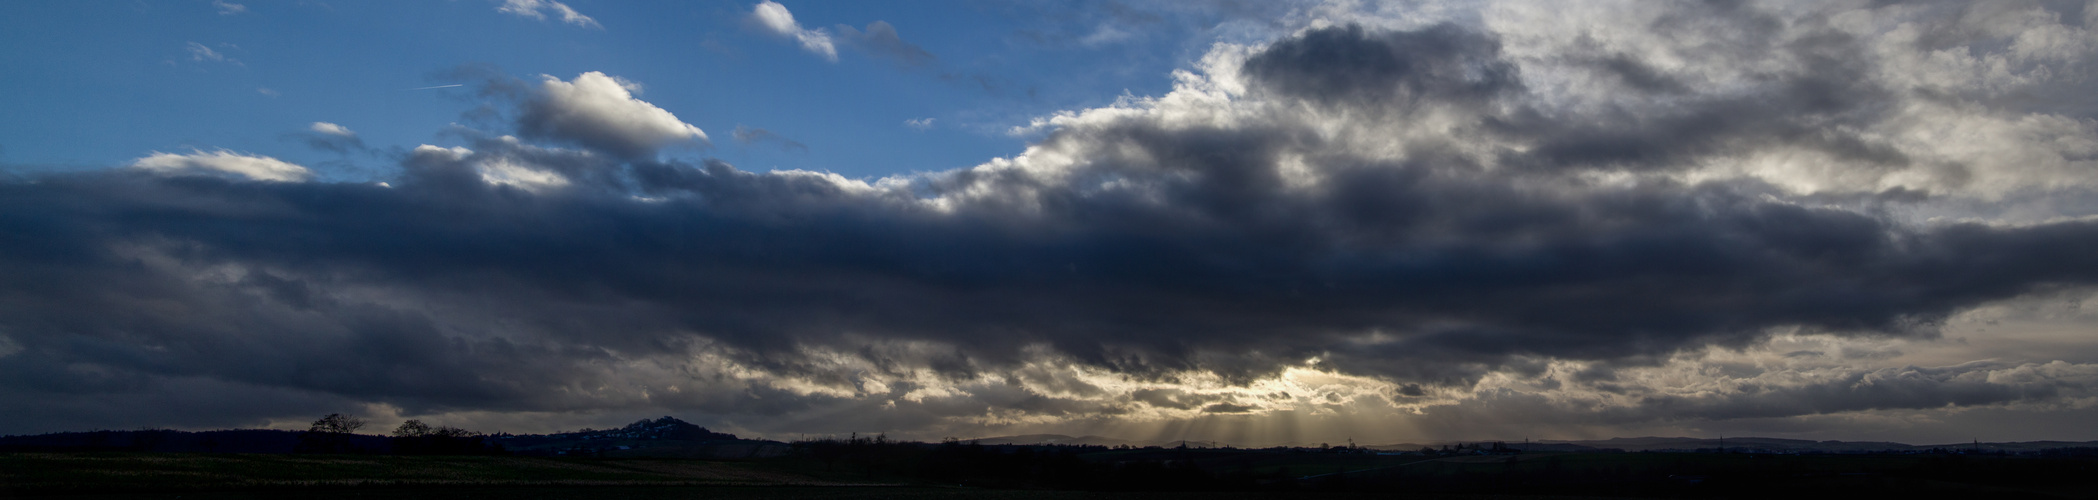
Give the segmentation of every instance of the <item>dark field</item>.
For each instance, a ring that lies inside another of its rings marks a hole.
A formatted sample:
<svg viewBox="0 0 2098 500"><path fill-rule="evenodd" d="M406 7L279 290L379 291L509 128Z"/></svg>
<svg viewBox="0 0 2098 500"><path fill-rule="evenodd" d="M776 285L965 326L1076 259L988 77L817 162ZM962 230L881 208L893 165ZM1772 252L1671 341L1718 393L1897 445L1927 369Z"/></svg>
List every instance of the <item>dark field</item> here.
<svg viewBox="0 0 2098 500"><path fill-rule="evenodd" d="M781 462L736 462L691 460L527 458L523 457L137 453L17 453L0 455L0 477L11 491L22 493L54 493L100 491L163 491L172 490L325 488L353 486L650 486L667 485L690 486L834 486L859 484L780 470Z"/></svg>
<svg viewBox="0 0 2098 500"><path fill-rule="evenodd" d="M944 499L1045 500L1084 499L1129 500L1223 500L1289 498L1320 498L1353 499L1392 498L1389 494L1348 492L1133 492L1044 491L909 487L489 487L416 488L380 488L256 491L71 495L33 498L61 498L72 500L180 499L185 500L249 500L295 498L324 500L385 499L420 500L424 499L547 500L732 500L809 499L842 500ZM1413 496L1407 498L1460 498L1486 500L1496 499L1583 498L1567 497L1460 494Z"/></svg>
<svg viewBox="0 0 2098 500"><path fill-rule="evenodd" d="M2074 457L1899 455L1766 455L1675 453L1539 453L1519 455L1434 457L1251 450L1126 450L1070 452L921 447L867 448L763 460L731 461L680 459L148 453L121 452L0 454L0 496L58 498L174 498L193 499L310 498L664 499L1117 498L1155 500L1311 497L1328 498L1765 498L1773 497L2030 498L2098 498L2098 459Z"/></svg>

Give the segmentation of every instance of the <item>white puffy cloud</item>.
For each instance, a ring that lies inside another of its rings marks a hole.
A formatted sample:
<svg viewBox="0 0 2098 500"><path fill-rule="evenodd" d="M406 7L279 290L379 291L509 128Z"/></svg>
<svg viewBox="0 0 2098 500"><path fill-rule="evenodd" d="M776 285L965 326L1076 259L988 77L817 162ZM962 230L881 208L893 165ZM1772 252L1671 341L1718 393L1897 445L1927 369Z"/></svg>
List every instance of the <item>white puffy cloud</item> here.
<svg viewBox="0 0 2098 500"><path fill-rule="evenodd" d="M562 2L551 0L504 0L498 11L529 18L544 20L551 14L557 15L562 22L588 28L603 28L600 24L592 18L582 14Z"/></svg>
<svg viewBox="0 0 2098 500"><path fill-rule="evenodd" d="M704 143L709 138L700 128L682 121L670 112L634 97L633 93L641 88L638 84L593 71L581 74L571 81L563 81L556 77L544 75L535 96L523 104L518 121L519 132L526 137L572 143L623 157L634 158L650 156L662 147L695 140Z"/></svg>
<svg viewBox="0 0 2098 500"><path fill-rule="evenodd" d="M298 135L310 146L316 149L344 153L369 150L360 137L353 131L348 128L338 124L327 122L314 122L307 127L307 132Z"/></svg>
<svg viewBox="0 0 2098 500"><path fill-rule="evenodd" d="M443 161L460 161L474 152L470 149L463 147L452 147L448 148L424 144L413 149L411 158L417 159Z"/></svg>
<svg viewBox="0 0 2098 500"><path fill-rule="evenodd" d="M324 134L343 137L356 137L356 133L345 127L337 124L326 122L315 122L310 125L309 129L316 133Z"/></svg>
<svg viewBox="0 0 2098 500"><path fill-rule="evenodd" d="M554 172L518 163L506 158L493 158L482 161L477 165L483 181L491 184L508 186L535 192L559 188L571 184L568 179Z"/></svg>
<svg viewBox="0 0 2098 500"><path fill-rule="evenodd" d="M821 29L805 29L796 21L786 7L781 4L767 0L755 6L751 17L763 27L776 34L796 39L804 49L823 57L832 63L837 61L836 49L829 33Z"/></svg>
<svg viewBox="0 0 2098 500"><path fill-rule="evenodd" d="M463 147L454 147L448 148L424 144L413 149L411 153L411 161L431 161L454 162L460 161L474 153L471 149Z"/></svg>
<svg viewBox="0 0 2098 500"><path fill-rule="evenodd" d="M144 170L167 173L211 172L238 175L253 180L276 181L302 181L311 177L311 172L304 167L266 156L250 155L220 149L209 152L194 150L189 154L157 152L134 161L131 167Z"/></svg>

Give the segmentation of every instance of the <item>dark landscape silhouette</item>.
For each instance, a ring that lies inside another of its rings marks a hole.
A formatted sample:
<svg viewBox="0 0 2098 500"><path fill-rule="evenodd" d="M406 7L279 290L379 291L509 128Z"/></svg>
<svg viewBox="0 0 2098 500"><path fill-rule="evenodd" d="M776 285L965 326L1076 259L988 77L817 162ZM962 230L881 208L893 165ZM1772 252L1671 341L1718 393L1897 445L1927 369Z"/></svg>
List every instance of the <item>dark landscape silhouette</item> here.
<svg viewBox="0 0 2098 500"><path fill-rule="evenodd" d="M2052 441L1926 445L1761 438L1619 438L1583 441L1482 441L1247 448L1209 441L1142 443L1100 436L1022 435L930 443L892 440L881 434L783 441L738 438L670 417L641 420L622 427L539 434L486 433L408 420L387 435L365 433L362 419L330 413L304 431L253 429L205 431L108 430L0 437L0 459L11 495L299 491L303 494L392 493L534 486L579 488L584 497L651 487L822 487L795 494L822 497L866 490L913 496L951 491L1069 493L1161 492L1369 494L1389 491L1431 495L1587 495L1621 497L1742 497L1783 494L1904 494L1918 497L2005 494L2082 499L2098 493L2098 442Z"/></svg>

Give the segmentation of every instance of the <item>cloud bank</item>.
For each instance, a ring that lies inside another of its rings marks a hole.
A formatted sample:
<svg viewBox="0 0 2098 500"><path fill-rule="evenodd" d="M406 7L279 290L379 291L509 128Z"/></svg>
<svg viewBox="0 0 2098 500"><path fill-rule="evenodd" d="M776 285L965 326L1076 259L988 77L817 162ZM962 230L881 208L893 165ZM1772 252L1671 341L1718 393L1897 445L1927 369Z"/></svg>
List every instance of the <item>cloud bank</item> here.
<svg viewBox="0 0 2098 500"><path fill-rule="evenodd" d="M660 160L657 150L707 135L633 93L639 86L598 72L483 91L515 116L514 130L456 131L462 145L415 147L385 183L299 183L303 168L225 152L142 157L132 169L62 174L0 185L0 331L13 351L0 366L0 399L20 429L127 420L138 403L179 393L226 406L201 426L306 416L325 406L516 425L675 411L725 428L769 432L887 431L923 437L1004 430L1085 428L1279 442L1327 439L1369 420L1393 440L1557 425L1561 434L1795 422L1794 433L1933 419L1968 409L2090 413L2098 369L2091 349L2018 350L2037 359L1983 359L1970 349L1909 355L1972 338L1981 313L2043 300L2071 302L2057 317L2087 326L2098 269L2093 108L2032 108L2020 96L2073 94L2094 56L2091 31L2041 7L1509 4L1454 18L1320 6L1285 20L1300 27L1261 44L1218 43L1165 94L1043 117L1023 129L1043 135L1023 153L965 169L865 180L809 171L749 172L717 160ZM806 33L779 4L762 2L752 15L781 34Z"/></svg>

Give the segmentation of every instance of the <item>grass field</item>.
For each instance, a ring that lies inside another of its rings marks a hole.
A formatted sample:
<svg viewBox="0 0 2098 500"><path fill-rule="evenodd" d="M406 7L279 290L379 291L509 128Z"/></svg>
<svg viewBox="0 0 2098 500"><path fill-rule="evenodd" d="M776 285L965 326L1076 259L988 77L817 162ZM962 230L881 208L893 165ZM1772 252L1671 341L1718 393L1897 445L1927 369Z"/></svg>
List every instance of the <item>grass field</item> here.
<svg viewBox="0 0 2098 500"><path fill-rule="evenodd" d="M68 500L252 500L290 498L321 500L397 499L402 500L770 500L793 499L842 500L894 500L917 499L948 500L978 499L1001 500L1251 500L1289 498L1314 498L1344 500L1393 498L1385 493L1336 492L1242 493L1033 491L948 488L861 487L435 487L402 488L375 487L288 491L197 492L71 495L33 498L62 498ZM1488 500L1535 500L1590 497L1514 496L1506 495L1410 495L1405 498Z"/></svg>
<svg viewBox="0 0 2098 500"><path fill-rule="evenodd" d="M48 494L78 492L131 492L399 486L403 487L448 486L842 486L855 484L785 471L766 463L643 459L607 460L470 456L402 456L129 453L0 453L0 484L14 494Z"/></svg>
<svg viewBox="0 0 2098 500"><path fill-rule="evenodd" d="M1185 466L1205 471L1194 482L1110 483L1162 491L1054 491L1024 482L988 489L973 487L997 484L971 480L967 487L870 467L787 458L749 461L625 458L136 453L124 452L0 454L0 497L93 499L432 498L628 500L817 498L821 499L964 498L1033 499L1099 498L1141 500L1291 498L1741 498L1853 496L1919 498L2098 498L2098 460L2083 458L1958 457L1903 455L1731 455L1676 453L1540 453L1515 456L1430 457L1212 451L1119 451L1081 455L1084 460L1120 474L1136 469L1171 475ZM1148 469L1112 466L1162 461L1182 464Z"/></svg>

